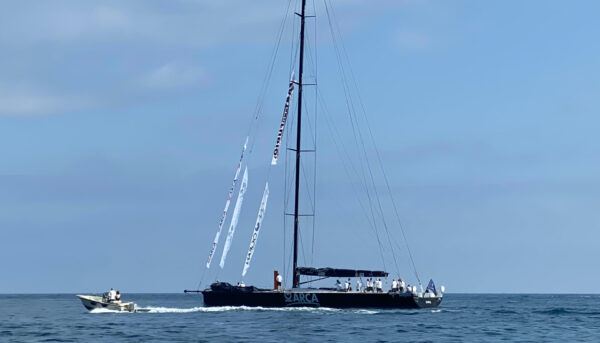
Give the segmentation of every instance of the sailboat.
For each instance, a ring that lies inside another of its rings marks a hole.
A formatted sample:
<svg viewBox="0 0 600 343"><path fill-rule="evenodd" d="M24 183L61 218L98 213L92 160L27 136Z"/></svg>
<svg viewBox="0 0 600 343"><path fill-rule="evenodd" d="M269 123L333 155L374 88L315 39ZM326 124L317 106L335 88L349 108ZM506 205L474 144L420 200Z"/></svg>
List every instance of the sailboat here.
<svg viewBox="0 0 600 343"><path fill-rule="evenodd" d="M205 306L293 307L367 308L422 308L437 307L442 302L444 289L443 285L438 291L431 280L425 291L414 286L405 286L403 280L400 284L394 281L395 287L388 291L382 289L380 281L372 282L364 289L351 290L347 287L341 289L304 287L309 281L302 282L301 277L322 279L331 278L362 278L374 279L388 278L389 272L378 270L358 270L352 269L303 267L298 265L299 217L299 205L301 158L302 149L301 140L302 119L305 30L306 10L306 0L302 0L300 13L295 13L300 19L298 73L298 81L291 80L282 123L278 137L273 161L276 161L292 92L297 85L298 91L297 97L296 138L295 155L294 212L292 282L292 288L286 289L280 288L281 278L274 273L274 287L270 289L259 288L239 283L235 285L225 282L214 282L206 290L185 292L202 292ZM241 170L242 162L248 141L246 139L232 185L207 264L209 269L228 210ZM269 191L267 182L242 275L245 275L250 263L266 207ZM238 207L245 191L244 181L247 184L247 170L246 170L234 213L221 263L223 263L237 223Z"/></svg>

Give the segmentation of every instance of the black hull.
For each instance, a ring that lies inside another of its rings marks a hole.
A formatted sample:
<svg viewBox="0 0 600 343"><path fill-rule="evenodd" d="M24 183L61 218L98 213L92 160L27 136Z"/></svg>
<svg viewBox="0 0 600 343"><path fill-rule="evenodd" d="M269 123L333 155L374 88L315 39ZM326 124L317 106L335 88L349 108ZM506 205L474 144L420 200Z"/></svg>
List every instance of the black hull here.
<svg viewBox="0 0 600 343"><path fill-rule="evenodd" d="M409 309L438 307L442 300L441 296L426 298L414 296L410 293L368 293L327 291L312 289L299 289L291 291L285 291L263 290L252 287L247 288L230 286L222 289L207 289L202 291L205 306L238 306L261 307L318 307L341 308L388 308L393 309L402 308Z"/></svg>

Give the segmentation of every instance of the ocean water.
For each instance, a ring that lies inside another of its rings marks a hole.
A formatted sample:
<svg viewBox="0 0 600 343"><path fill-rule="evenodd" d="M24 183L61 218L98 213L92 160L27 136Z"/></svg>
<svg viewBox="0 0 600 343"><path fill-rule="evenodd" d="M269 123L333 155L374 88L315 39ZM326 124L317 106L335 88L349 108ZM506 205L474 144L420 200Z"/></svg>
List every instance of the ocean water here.
<svg viewBox="0 0 600 343"><path fill-rule="evenodd" d="M448 294L438 309L400 310L276 309L220 307L203 308L201 294L124 294L124 300L136 302L139 306L151 309L148 313L121 313L106 311L88 312L74 295L55 295L0 295L0 342L246 342L279 342L290 341L341 342L489 342L511 341L524 342L600 342L600 295L488 295Z"/></svg>

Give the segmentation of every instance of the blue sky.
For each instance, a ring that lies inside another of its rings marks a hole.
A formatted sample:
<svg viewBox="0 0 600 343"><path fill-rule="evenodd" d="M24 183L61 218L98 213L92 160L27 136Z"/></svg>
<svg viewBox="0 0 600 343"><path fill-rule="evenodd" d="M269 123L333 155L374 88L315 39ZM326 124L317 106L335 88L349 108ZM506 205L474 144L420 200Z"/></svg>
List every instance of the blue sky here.
<svg viewBox="0 0 600 343"><path fill-rule="evenodd" d="M176 292L197 286L213 238L286 5L287 1L177 1L102 1L10 2L0 14L0 261L0 292L90 292L116 287L125 292ZM597 1L357 1L331 1L421 278L433 278L453 292L599 292L600 278L592 269L599 259L600 141L597 134L600 84ZM345 176L325 122L319 122L315 265L382 269L377 244L350 189L354 181ZM249 165L249 187L237 232L221 280L238 281L256 215L287 88L291 31L287 30L267 93ZM271 172L271 198L251 269L245 281L262 286L271 285L272 269L282 269L283 163ZM317 0L317 44L319 88L326 95L329 114L351 150L351 134L322 2ZM405 251L398 251L401 275L413 282ZM390 224L391 235L400 240L398 226ZM205 275L205 283L217 277L215 270Z"/></svg>

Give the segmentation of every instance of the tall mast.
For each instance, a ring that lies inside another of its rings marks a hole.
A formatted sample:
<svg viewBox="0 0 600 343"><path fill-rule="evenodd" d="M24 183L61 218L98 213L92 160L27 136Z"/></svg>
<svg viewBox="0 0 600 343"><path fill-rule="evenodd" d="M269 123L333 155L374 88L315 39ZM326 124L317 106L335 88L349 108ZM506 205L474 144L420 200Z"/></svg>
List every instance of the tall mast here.
<svg viewBox="0 0 600 343"><path fill-rule="evenodd" d="M298 247L299 212L299 189L300 177L301 135L301 124L302 104L303 82L304 37L305 31L305 12L306 0L302 0L301 14L299 14L301 21L300 37L299 66L298 93L297 131L296 154L295 181L295 197L294 220L294 231L293 264L293 287L295 288L299 286L299 281L300 277L297 273Z"/></svg>

